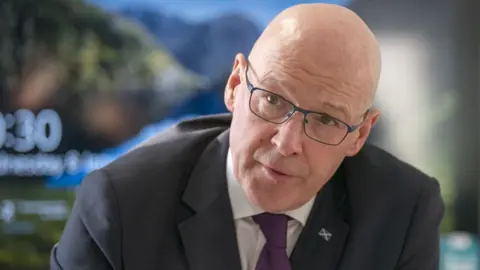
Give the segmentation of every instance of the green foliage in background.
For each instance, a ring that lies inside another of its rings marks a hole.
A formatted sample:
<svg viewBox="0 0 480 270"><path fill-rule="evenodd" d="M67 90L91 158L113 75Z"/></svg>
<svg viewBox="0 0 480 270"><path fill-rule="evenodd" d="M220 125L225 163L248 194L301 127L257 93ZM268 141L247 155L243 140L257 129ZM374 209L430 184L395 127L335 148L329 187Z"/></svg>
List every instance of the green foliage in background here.
<svg viewBox="0 0 480 270"><path fill-rule="evenodd" d="M107 13L80 0L2 0L0 4L1 27L0 32L2 39L0 43L0 79L8 82L9 89L26 78L24 76L33 70L41 68L48 63L56 67L52 71L63 88L73 91L99 91L149 89L156 87L163 71L174 66L180 72L184 87L195 87L198 78L181 67L167 54L141 26L122 17Z"/></svg>
<svg viewBox="0 0 480 270"><path fill-rule="evenodd" d="M50 251L54 244L59 240L63 231L65 219L53 220L47 220L40 215L34 214L26 214L18 213L18 208L12 221L7 223L0 221L0 269L14 267L14 269L48 269L49 257ZM50 190L45 188L43 183L23 185L12 185L12 183L4 183L0 185L0 203L5 200L10 200L17 204L21 201L58 201L66 203L67 218L74 201L75 195L74 190ZM30 227L33 233L28 232L25 226ZM12 230L19 231L16 233L5 233ZM18 233L18 232L27 231L26 233Z"/></svg>

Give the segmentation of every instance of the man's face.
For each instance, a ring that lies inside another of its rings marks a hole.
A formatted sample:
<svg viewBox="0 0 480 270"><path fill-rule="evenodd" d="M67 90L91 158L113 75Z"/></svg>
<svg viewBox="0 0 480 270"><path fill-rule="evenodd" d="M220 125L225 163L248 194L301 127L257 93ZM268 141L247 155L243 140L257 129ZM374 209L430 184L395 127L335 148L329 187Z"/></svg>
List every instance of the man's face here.
<svg viewBox="0 0 480 270"><path fill-rule="evenodd" d="M370 115L362 122L366 108L362 108L365 98L362 91L349 88L342 80L342 76L320 76L307 71L301 67L273 61L251 63L248 74L248 79L252 85L279 95L303 109L326 114L336 118L352 126L362 123L361 127L347 136L341 144L333 146L321 143L308 137L304 131L304 114L297 112L283 124L275 124L264 120L253 113L250 108L250 92L247 85L245 73L247 63L243 55L238 55L226 88L225 99L227 107L233 114L230 135L230 145L233 159L235 176L244 189L247 196L252 202L266 211L277 212L298 208L312 198L333 175L346 156L356 154L361 148L376 117ZM344 109L333 108L329 103Z"/></svg>

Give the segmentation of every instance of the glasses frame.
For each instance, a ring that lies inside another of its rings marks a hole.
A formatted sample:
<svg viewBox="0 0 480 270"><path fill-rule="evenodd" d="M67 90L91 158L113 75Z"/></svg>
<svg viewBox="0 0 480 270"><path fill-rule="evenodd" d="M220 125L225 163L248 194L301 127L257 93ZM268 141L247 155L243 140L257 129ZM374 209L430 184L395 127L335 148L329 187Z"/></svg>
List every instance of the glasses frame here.
<svg viewBox="0 0 480 270"><path fill-rule="evenodd" d="M303 120L303 129L306 136L315 141L327 145L336 146L341 144L349 134L353 132L359 128L363 123L367 115L370 110L368 110L364 113L362 122L356 125L350 125L341 120L324 113L317 112L304 109L297 106L290 101L286 99L282 96L265 89L254 86L250 81L248 77L249 64L248 62L245 71L245 75L247 87L250 93L249 102L249 108L252 113L263 120L271 123L278 124L282 124L289 120L296 112L300 112L304 115ZM264 118L254 112L251 107L252 101L253 92L257 90L262 91L281 97L292 106L293 110L287 114L287 117L281 122L274 122ZM308 122L306 118L308 114L317 114L329 117L343 124L347 127L347 131L341 140L337 144L323 142L310 136L306 131L306 127L305 126Z"/></svg>

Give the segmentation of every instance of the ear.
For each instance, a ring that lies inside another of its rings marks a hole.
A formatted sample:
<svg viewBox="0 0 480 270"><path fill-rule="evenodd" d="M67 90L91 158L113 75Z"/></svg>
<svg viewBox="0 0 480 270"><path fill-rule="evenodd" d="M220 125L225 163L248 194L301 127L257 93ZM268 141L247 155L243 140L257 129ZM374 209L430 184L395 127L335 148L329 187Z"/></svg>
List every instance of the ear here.
<svg viewBox="0 0 480 270"><path fill-rule="evenodd" d="M225 88L224 97L224 101L227 109L231 112L233 112L235 108L235 104L237 95L237 90L241 83L241 79L244 71L246 67L246 57L240 53L236 55L232 69L232 71L229 77Z"/></svg>
<svg viewBox="0 0 480 270"><path fill-rule="evenodd" d="M357 131L357 136L354 141L350 148L347 152L347 156L353 156L357 154L361 149L365 143L368 138L369 135L372 128L378 120L380 114L379 110L375 109L368 113L367 117L362 125Z"/></svg>

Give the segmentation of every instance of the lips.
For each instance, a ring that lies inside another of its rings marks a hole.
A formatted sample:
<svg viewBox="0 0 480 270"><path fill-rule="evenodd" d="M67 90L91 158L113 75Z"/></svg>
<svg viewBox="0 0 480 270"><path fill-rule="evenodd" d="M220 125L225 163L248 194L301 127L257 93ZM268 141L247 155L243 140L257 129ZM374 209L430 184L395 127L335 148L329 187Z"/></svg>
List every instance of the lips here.
<svg viewBox="0 0 480 270"><path fill-rule="evenodd" d="M265 165L262 166L266 167L264 168L274 174L281 176L293 176L285 170L281 168L273 166Z"/></svg>
<svg viewBox="0 0 480 270"><path fill-rule="evenodd" d="M285 176L289 176L287 174L275 169L269 168L271 167L268 167L266 168L277 174Z"/></svg>

